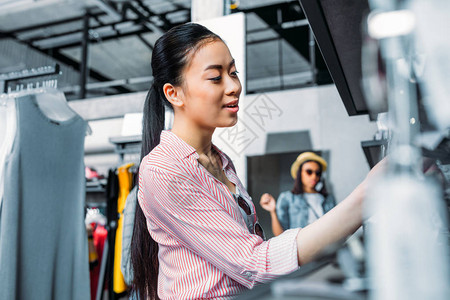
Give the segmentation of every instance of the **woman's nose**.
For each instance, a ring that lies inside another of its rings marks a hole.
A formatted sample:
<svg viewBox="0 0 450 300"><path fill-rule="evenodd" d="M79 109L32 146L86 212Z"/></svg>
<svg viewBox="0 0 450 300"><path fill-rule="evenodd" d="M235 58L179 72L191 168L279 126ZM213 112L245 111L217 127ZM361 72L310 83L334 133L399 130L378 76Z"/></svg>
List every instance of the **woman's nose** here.
<svg viewBox="0 0 450 300"><path fill-rule="evenodd" d="M227 81L226 82L226 94L229 95L235 95L237 98L240 95L242 88L239 78L229 76Z"/></svg>

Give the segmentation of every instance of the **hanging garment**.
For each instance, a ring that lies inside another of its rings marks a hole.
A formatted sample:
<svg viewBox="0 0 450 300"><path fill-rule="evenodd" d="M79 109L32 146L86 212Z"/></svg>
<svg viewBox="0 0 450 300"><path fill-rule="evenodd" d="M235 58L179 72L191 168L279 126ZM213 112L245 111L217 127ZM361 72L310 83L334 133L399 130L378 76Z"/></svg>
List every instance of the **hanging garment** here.
<svg viewBox="0 0 450 300"><path fill-rule="evenodd" d="M83 158L84 154L85 121L77 115L65 121L55 121L47 117L40 109L34 95L28 95L16 99L17 128L13 148L5 163L4 196L0 211L0 299L89 299L89 273L87 239L84 221L84 209L85 187Z"/></svg>
<svg viewBox="0 0 450 300"><path fill-rule="evenodd" d="M96 300L96 294L99 282L100 267L101 265L102 259L106 259L106 257L103 257L103 250L104 246L107 236L107 231L103 225L97 225L93 233L93 240L94 244L98 257L99 264L93 268L90 272L91 297L91 300Z"/></svg>
<svg viewBox="0 0 450 300"><path fill-rule="evenodd" d="M106 202L107 200L106 215L108 224L107 245L107 256L105 257L107 264L100 266L105 269L100 270L100 276L99 280L100 290L101 291L107 286L109 295L113 295L114 292L113 287L113 280L114 274L113 270L114 264L114 252L115 238L118 218L117 209L117 201L119 193L119 183L117 175L116 176L117 170L115 169L110 169L108 173L106 189ZM107 274L102 278L101 274Z"/></svg>
<svg viewBox="0 0 450 300"><path fill-rule="evenodd" d="M136 185L132 189L127 197L123 214L123 223L122 246L121 268L124 278L125 282L129 285L131 285L133 278L133 274L131 260L131 241L134 228L135 213L136 209L137 200L138 186Z"/></svg>
<svg viewBox="0 0 450 300"><path fill-rule="evenodd" d="M118 168L119 190L119 195L117 205L117 211L120 215L116 232L115 246L114 263L114 277L113 282L114 288L114 292L119 294L125 292L127 288L121 269L122 242L123 218L123 211L125 207L126 199L130 191L132 184L132 173L128 170L135 164L131 163L122 166Z"/></svg>
<svg viewBox="0 0 450 300"><path fill-rule="evenodd" d="M16 133L16 114L15 103L14 98L10 97L6 94L2 94L0 97L0 208L3 197L4 187L4 168L6 157L10 154L13 144Z"/></svg>

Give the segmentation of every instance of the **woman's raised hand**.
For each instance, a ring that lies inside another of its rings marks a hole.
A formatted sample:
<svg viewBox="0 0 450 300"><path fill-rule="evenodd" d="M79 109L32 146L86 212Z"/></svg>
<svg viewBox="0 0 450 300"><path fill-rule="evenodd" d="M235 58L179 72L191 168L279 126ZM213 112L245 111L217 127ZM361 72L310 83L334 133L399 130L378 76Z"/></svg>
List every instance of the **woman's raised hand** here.
<svg viewBox="0 0 450 300"><path fill-rule="evenodd" d="M266 193L262 195L260 200L260 204L262 208L269 212L274 212L276 208L276 201L274 197L270 194L268 193Z"/></svg>

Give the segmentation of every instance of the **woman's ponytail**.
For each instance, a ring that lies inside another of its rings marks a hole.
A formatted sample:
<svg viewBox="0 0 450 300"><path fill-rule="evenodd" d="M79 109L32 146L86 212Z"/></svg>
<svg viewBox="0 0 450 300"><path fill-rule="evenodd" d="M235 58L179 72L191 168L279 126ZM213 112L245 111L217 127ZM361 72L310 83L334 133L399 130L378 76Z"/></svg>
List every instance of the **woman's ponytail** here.
<svg viewBox="0 0 450 300"><path fill-rule="evenodd" d="M144 104L143 123L143 131L141 151L141 160L149 153L153 150L154 147L158 145L160 141L160 137L161 133L164 128L165 118L165 113L164 100L155 83L153 83L147 94L146 99Z"/></svg>

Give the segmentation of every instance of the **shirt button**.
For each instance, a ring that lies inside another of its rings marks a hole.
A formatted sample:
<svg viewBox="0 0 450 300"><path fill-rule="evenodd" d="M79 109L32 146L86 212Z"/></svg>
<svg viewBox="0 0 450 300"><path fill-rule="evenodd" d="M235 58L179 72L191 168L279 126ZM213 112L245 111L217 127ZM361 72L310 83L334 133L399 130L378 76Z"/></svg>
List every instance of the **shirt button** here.
<svg viewBox="0 0 450 300"><path fill-rule="evenodd" d="M252 277L252 273L248 271L247 271L242 274L248 278L251 278Z"/></svg>

